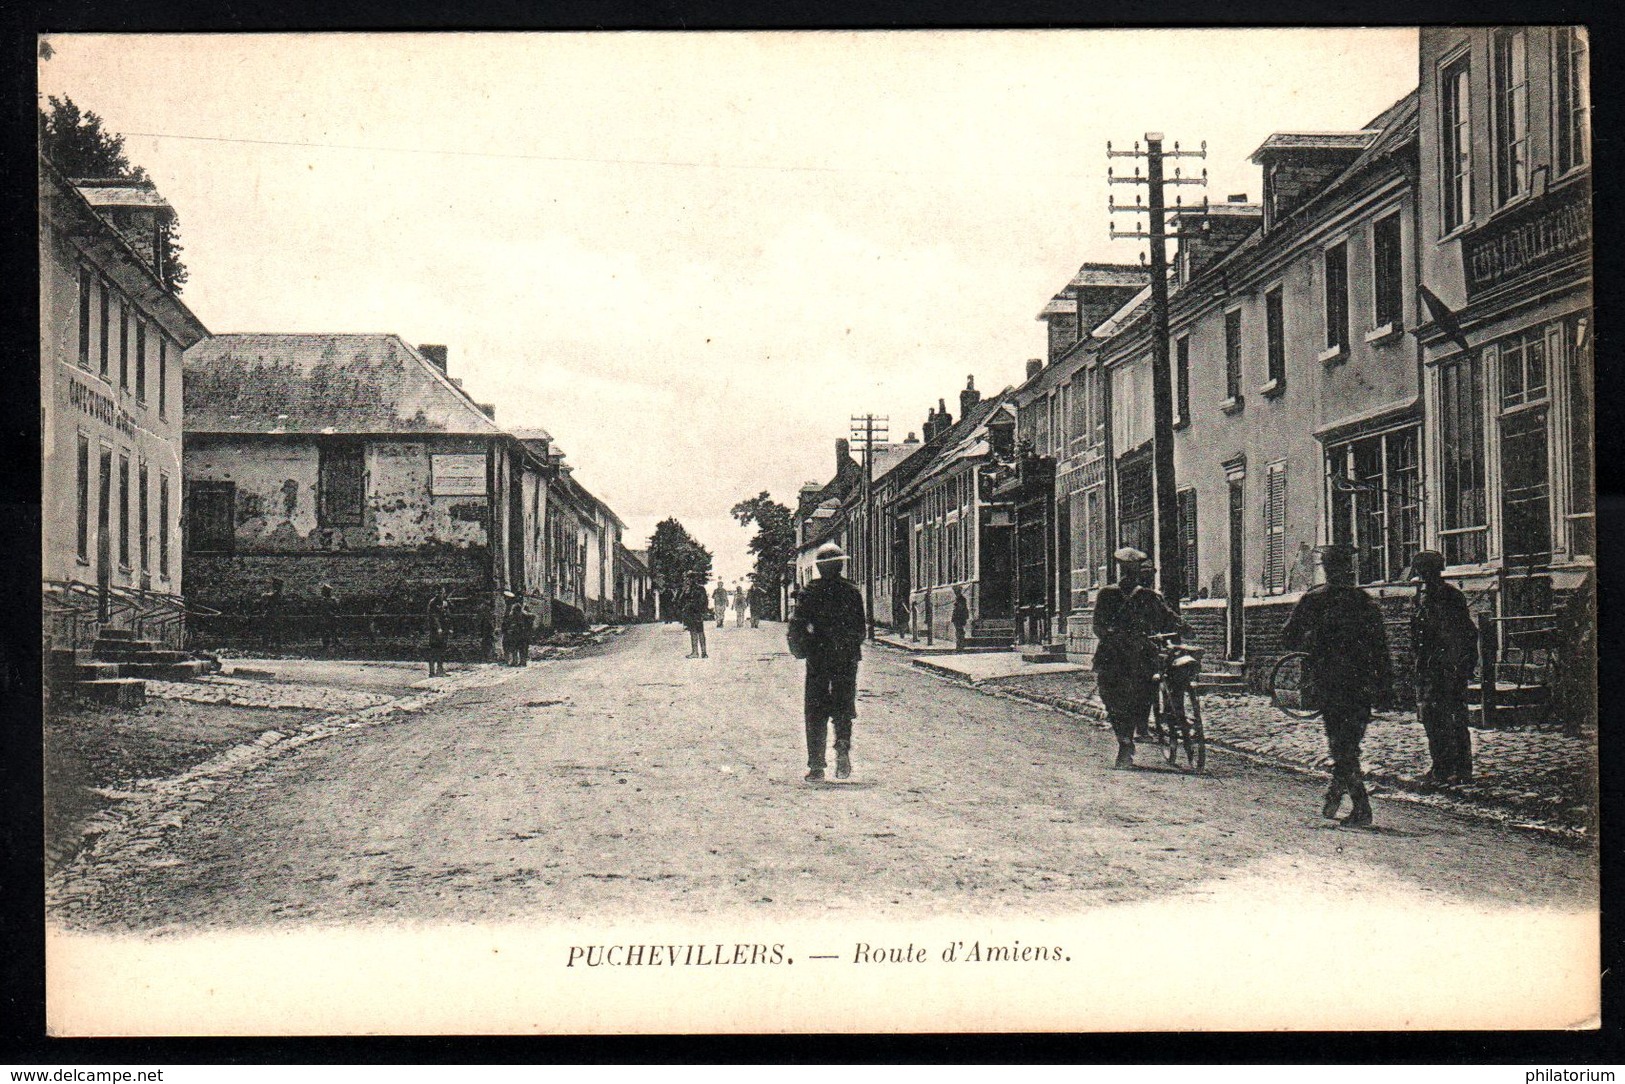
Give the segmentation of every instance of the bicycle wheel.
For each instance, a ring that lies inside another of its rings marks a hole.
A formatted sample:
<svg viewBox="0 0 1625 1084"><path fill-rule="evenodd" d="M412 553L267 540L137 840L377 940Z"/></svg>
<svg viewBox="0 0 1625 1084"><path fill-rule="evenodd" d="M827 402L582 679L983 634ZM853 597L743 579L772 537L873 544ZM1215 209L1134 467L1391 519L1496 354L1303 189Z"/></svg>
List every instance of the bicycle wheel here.
<svg viewBox="0 0 1625 1084"><path fill-rule="evenodd" d="M1188 765L1199 771L1205 769L1206 755L1205 733L1198 695L1194 688L1186 688L1189 704L1186 714L1186 730L1184 744Z"/></svg>
<svg viewBox="0 0 1625 1084"><path fill-rule="evenodd" d="M1166 681L1158 684L1155 732L1158 741L1162 744L1164 759L1170 765L1176 765L1184 730L1183 705Z"/></svg>
<svg viewBox="0 0 1625 1084"><path fill-rule="evenodd" d="M1279 658L1271 670L1269 682L1271 704L1292 718L1306 719L1320 715L1320 707L1315 702L1304 666L1307 656L1302 652L1291 652Z"/></svg>

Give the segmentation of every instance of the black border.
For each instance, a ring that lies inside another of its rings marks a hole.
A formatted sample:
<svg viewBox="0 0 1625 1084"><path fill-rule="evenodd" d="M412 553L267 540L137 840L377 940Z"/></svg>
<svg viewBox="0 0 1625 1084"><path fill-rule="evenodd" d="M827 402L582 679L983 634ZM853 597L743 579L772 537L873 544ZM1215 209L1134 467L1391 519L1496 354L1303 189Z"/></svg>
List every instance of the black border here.
<svg viewBox="0 0 1625 1084"><path fill-rule="evenodd" d="M1625 1058L1620 1009L1621 927L1616 906L1620 874L1621 745L1604 723L1601 754L1603 899L1604 1027L1591 1033L1342 1033L1041 1035L521 1037L410 1038L50 1039L44 1033L42 826L36 583L39 563L39 417L31 397L38 377L38 311L35 232L34 113L35 36L38 32L443 29L675 29L1007 28L1085 26L1252 26L1584 22L1591 26L1596 134L1596 273L1603 380L1597 407L1600 567L1609 570L1625 565L1619 468L1625 413L1618 395L1611 314L1618 311L1621 260L1612 186L1620 156L1619 137L1619 10L1601 2L1463 0L1285 5L1265 0L1169 0L1150 9L1143 0L949 2L834 0L824 2L572 0L542 6L515 0L465 0L454 5L361 0L340 6L326 0L247 5L228 0L128 4L127 0L21 3L0 0L0 72L5 73L5 120L0 147L0 239L5 252L0 351L11 394L0 399L0 525L7 653L0 749L0 1062L43 1065L268 1063L481 1064L754 1063L1515 1063L1533 1066L1620 1064ZM1618 715L1625 593L1616 574L1600 575L1601 719ZM1336 945L1325 945L1328 984L1337 983Z"/></svg>

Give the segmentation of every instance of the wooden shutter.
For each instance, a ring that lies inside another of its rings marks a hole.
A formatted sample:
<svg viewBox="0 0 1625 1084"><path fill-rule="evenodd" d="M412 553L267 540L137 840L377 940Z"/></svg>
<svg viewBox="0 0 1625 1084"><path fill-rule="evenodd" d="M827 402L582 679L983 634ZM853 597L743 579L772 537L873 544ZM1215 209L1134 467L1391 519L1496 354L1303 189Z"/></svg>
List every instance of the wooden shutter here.
<svg viewBox="0 0 1625 1084"><path fill-rule="evenodd" d="M1265 501L1265 524L1264 585L1267 593L1280 593L1285 590L1286 574L1285 543L1286 499L1286 463L1270 464L1266 472Z"/></svg>

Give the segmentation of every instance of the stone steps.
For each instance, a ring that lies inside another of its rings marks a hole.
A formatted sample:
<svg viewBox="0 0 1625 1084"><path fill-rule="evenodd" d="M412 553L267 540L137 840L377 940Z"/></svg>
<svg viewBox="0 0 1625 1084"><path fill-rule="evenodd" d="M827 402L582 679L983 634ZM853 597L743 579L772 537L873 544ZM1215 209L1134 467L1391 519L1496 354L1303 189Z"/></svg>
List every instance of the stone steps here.
<svg viewBox="0 0 1625 1084"><path fill-rule="evenodd" d="M125 708L139 707L146 702L146 688L145 681L135 678L120 677L77 682L74 687L75 694L88 701L106 706Z"/></svg>

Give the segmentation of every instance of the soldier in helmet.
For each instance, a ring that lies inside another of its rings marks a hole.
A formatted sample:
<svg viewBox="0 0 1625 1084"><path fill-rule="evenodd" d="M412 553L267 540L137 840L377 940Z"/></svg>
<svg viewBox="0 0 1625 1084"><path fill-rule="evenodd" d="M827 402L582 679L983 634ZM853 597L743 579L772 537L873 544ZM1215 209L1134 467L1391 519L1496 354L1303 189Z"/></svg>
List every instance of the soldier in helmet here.
<svg viewBox="0 0 1625 1084"><path fill-rule="evenodd" d="M1321 559L1327 582L1310 590L1300 599L1282 631L1283 642L1290 649L1306 652L1305 676L1318 692L1333 770L1323 807L1323 816L1335 820L1345 793L1352 799L1351 811L1342 824L1361 828L1372 824L1372 809L1362 777L1359 755L1373 705L1386 700L1391 684L1389 653L1381 613L1374 599L1355 584L1355 553L1349 545L1324 546Z"/></svg>
<svg viewBox="0 0 1625 1084"><path fill-rule="evenodd" d="M819 547L814 556L820 577L801 591L786 634L793 655L806 660L804 711L808 756L807 781L818 782L825 778L827 729L833 719L837 779L851 776L850 747L861 646L866 630L866 610L861 592L841 574L849 556L831 541Z"/></svg>
<svg viewBox="0 0 1625 1084"><path fill-rule="evenodd" d="M1412 643L1415 655L1418 716L1426 734L1432 759L1431 779L1440 782L1463 782L1471 779L1471 740L1467 722L1467 687L1476 665L1477 631L1464 593L1444 580L1445 557L1436 551L1422 550L1412 560L1413 578L1418 584L1411 617Z"/></svg>
<svg viewBox="0 0 1625 1084"><path fill-rule="evenodd" d="M1158 661L1158 647L1149 637L1155 633L1180 631L1184 624L1159 592L1150 587L1146 567L1147 555L1137 549L1125 546L1114 553L1119 569L1118 583L1106 585L1097 592L1092 623L1097 640L1094 663L1099 694L1119 744L1114 769L1132 768L1136 733L1146 730L1155 697L1155 677Z"/></svg>

